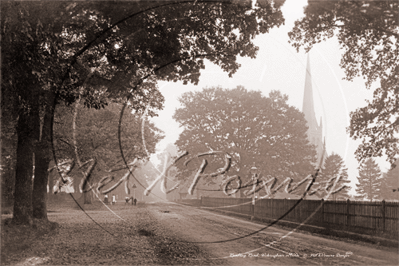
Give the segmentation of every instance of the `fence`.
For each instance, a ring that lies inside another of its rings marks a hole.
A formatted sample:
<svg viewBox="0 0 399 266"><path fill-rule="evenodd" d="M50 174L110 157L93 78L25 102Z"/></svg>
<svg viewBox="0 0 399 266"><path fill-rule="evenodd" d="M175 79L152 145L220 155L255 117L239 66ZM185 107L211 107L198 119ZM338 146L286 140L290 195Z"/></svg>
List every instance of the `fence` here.
<svg viewBox="0 0 399 266"><path fill-rule="evenodd" d="M204 197L200 199L181 200L182 203L188 204L194 206L216 209L247 215L266 220L278 220L299 223L321 227L328 229L344 230L346 231L371 235L377 235L397 239L399 223L399 202L387 202L383 201L379 202L349 201L300 200L280 199L263 199L257 200L253 206L250 198L218 198Z"/></svg>

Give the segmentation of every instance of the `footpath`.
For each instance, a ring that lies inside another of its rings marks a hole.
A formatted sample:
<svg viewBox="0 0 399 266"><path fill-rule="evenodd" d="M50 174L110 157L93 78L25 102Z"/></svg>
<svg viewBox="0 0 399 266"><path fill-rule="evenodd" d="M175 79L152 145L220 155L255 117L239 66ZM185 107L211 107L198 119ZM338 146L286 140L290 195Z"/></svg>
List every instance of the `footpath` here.
<svg viewBox="0 0 399 266"><path fill-rule="evenodd" d="M2 215L2 248L1 265L59 265L63 264L86 265L159 265L172 264L179 265L198 264L198 260L187 260L187 258L199 258L205 265L213 263L206 260L206 255L197 247L192 244L178 241L164 229L161 223L152 217L150 212L146 210L145 205L134 206L118 203L114 205L100 206L95 207L91 206L91 210L85 212L72 208L50 208L48 215L49 221L58 223L55 227L37 231L27 227L7 225L10 215Z"/></svg>

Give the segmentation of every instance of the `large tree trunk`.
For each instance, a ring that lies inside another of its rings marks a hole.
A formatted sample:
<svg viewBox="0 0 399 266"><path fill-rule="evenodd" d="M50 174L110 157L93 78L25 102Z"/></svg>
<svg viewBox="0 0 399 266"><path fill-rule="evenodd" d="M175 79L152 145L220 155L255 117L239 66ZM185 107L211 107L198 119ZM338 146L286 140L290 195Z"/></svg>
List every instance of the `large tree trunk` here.
<svg viewBox="0 0 399 266"><path fill-rule="evenodd" d="M19 116L17 128L18 136L17 146L16 173L14 199L13 224L32 224L32 186L33 164L33 153L35 141L34 134L34 125L32 113L27 111L22 111Z"/></svg>
<svg viewBox="0 0 399 266"><path fill-rule="evenodd" d="M33 205L33 217L39 219L47 219L47 203L46 205L47 197L47 187L48 175L47 168L48 170L49 160L45 157L48 157L48 154L44 154L45 150L35 153L35 176L33 184L32 207Z"/></svg>
<svg viewBox="0 0 399 266"><path fill-rule="evenodd" d="M16 168L14 201L13 224L27 224L31 225L33 221L32 191L33 191L32 181L34 174L34 157L35 147L38 142L40 134L39 97L40 88L37 83L34 82L28 85L24 83L18 85L23 86L27 85L28 88L17 94L20 100L19 106L20 104L19 116L17 126L18 141L17 142ZM35 77L31 77L29 80L34 80Z"/></svg>
<svg viewBox="0 0 399 266"><path fill-rule="evenodd" d="M33 212L33 217L39 219L47 219L47 197L48 169L49 164L48 153L48 149L42 148L44 149L35 153L35 176L33 186L33 194L32 198Z"/></svg>
<svg viewBox="0 0 399 266"><path fill-rule="evenodd" d="M16 128L17 124L17 106L15 94L9 86L2 86L1 91L1 140L1 162L2 168L0 169L1 173L1 207L13 207L13 198L15 183L15 166L16 160L17 138Z"/></svg>
<svg viewBox="0 0 399 266"><path fill-rule="evenodd" d="M37 145L35 155L35 175L33 187L33 217L39 219L47 219L47 195L48 173L49 164L51 160L51 142L52 124L54 112L54 102L55 96L53 92L48 92L45 96L44 103L45 105L44 110L44 114L41 132L39 145Z"/></svg>
<svg viewBox="0 0 399 266"><path fill-rule="evenodd" d="M53 193L54 181L54 177L51 175L49 174L52 172L48 172L48 184L47 184L49 189L48 196L51 200Z"/></svg>

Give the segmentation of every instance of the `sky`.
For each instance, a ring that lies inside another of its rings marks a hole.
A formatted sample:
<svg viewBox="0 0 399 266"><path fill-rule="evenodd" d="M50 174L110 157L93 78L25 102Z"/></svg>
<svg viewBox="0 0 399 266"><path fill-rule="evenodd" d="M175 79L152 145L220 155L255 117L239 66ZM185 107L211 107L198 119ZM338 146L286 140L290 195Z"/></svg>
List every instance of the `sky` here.
<svg viewBox="0 0 399 266"><path fill-rule="evenodd" d="M303 49L298 52L288 43L288 32L294 27L294 22L304 16L303 9L307 4L307 0L287 0L282 9L286 24L278 28L273 28L269 33L257 36L254 42L259 48L256 59L244 58L237 59L242 66L231 78L217 66L207 61L205 70L201 71L200 81L197 86L192 84L184 85L180 82L159 82L159 89L165 98L165 108L157 114L160 116L151 119L157 127L164 131L165 137L157 146L158 151L163 150L167 144L175 142L182 131L177 122L172 118L175 111L180 105L178 99L184 92L193 91L201 91L204 87L219 86L226 88L234 88L241 85L250 90L260 90L265 97L273 90L278 90L289 96L288 103L302 111L302 106L305 80L307 55ZM342 79L345 77L344 71L339 67L342 52L339 47L336 37L315 45L309 53L316 118L323 121L323 137L325 135L327 154L335 153L344 158L352 188L351 193L355 192L355 183L357 179L359 162L355 159L354 153L360 143L349 138L346 129L349 125L349 113L366 105L366 99L371 100L373 90L366 89L364 79L358 78L351 82ZM384 158L376 158L381 170L385 172L389 169L389 165Z"/></svg>

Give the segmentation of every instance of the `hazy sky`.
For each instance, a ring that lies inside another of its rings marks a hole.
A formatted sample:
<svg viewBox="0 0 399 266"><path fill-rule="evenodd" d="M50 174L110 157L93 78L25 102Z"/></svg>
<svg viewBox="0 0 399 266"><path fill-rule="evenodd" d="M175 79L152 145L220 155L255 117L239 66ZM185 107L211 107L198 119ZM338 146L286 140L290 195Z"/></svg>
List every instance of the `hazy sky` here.
<svg viewBox="0 0 399 266"><path fill-rule="evenodd" d="M201 72L200 83L196 86L191 84L185 85L179 82L159 82L159 88L165 99L165 108L159 113L159 117L152 119L156 126L165 131L165 139L157 146L159 150L164 149L168 143L174 143L182 130L172 118L175 111L179 106L178 98L185 92L192 91L199 91L206 87L216 86L220 85L225 88L233 88L242 84L247 90L259 90L266 96L273 90L278 90L289 96L289 103L302 111L302 105L304 90L307 54L302 50L298 53L288 42L288 32L294 27L294 21L304 16L303 8L308 2L303 0L287 0L282 9L285 20L285 25L279 28L272 29L269 34L260 35L255 40L255 44L260 47L256 59L240 58L241 69L231 78L217 66L207 62L205 70ZM352 182L352 191L354 191L356 178L358 174L358 163L354 156L354 152L360 142L351 140L345 130L349 125L349 113L366 105L365 99L372 99L372 90L367 90L362 79L357 79L353 82L343 81L344 73L339 66L341 54L336 37L316 45L310 52L310 60L316 116L319 121L321 116L323 123L323 134L326 139L327 154L336 153L343 157L348 168L349 177ZM377 159L382 171L387 171L389 164L383 159Z"/></svg>

